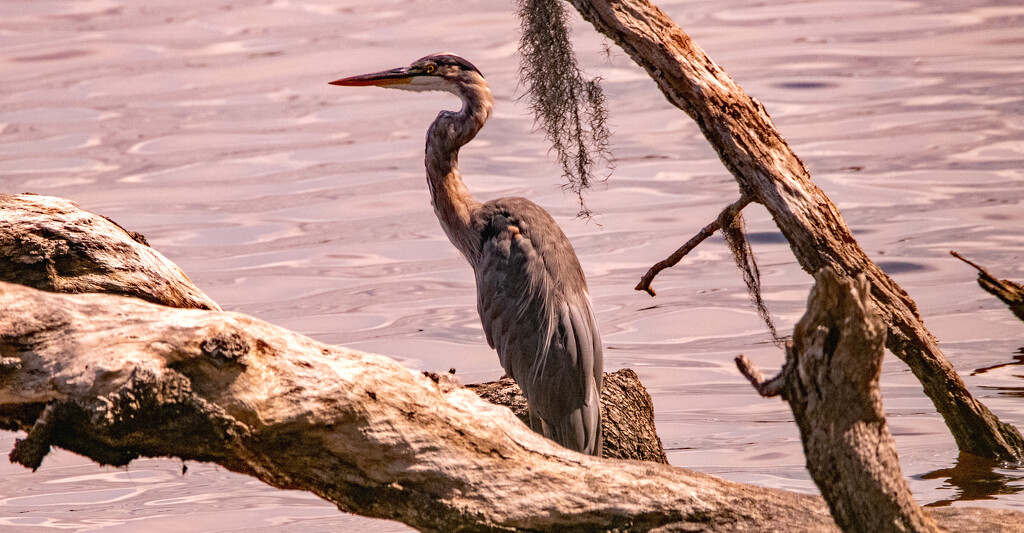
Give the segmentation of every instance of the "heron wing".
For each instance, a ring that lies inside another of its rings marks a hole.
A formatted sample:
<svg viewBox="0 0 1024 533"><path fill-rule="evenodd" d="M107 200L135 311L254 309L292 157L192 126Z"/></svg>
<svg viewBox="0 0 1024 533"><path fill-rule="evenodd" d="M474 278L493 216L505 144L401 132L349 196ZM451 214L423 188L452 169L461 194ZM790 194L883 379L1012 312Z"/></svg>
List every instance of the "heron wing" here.
<svg viewBox="0 0 1024 533"><path fill-rule="evenodd" d="M602 346L582 270L569 240L546 211L526 199L504 198L482 205L477 218L482 237L480 255L474 266L478 292L478 308L488 343L498 352L501 363L507 374L515 379L527 398L531 410L548 425L561 425L566 439L592 442L599 422L599 394L603 365ZM562 438L554 439L567 445Z"/></svg>

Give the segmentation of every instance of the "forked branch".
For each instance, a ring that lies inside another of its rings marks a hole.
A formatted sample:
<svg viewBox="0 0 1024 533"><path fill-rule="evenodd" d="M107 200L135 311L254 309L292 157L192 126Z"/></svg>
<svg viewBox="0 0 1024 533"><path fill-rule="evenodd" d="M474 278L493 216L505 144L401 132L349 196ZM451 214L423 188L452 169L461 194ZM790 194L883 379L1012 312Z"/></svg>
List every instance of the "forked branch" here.
<svg viewBox="0 0 1024 533"><path fill-rule="evenodd" d="M827 266L840 275L863 271L870 283L872 303L888 328L887 347L909 366L944 419L961 451L993 459L1016 462L1024 458L1024 438L1016 428L1004 423L970 393L922 321L910 296L865 255L835 205L811 180L807 169L776 129L764 107L741 89L691 38L649 0L570 0L584 18L616 43L648 73L668 100L692 117L743 191L747 191L769 211L802 268L811 273ZM681 257L715 229L710 225L675 255ZM653 293L647 275L637 288ZM655 266L654 274L668 266ZM671 258L658 265L674 264Z"/></svg>

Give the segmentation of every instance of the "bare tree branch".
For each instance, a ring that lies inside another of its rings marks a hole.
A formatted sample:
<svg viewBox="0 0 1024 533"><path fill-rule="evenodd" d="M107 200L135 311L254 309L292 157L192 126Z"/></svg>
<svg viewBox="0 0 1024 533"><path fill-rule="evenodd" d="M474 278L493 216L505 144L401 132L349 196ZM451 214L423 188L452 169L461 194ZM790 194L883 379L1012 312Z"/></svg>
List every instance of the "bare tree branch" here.
<svg viewBox="0 0 1024 533"><path fill-rule="evenodd" d="M782 393L782 390L785 383L785 376L782 372L767 380L758 366L742 354L735 358L735 362L742 375L747 378L750 383L761 396L766 398L778 396ZM787 351L791 349L791 342L787 346Z"/></svg>
<svg viewBox="0 0 1024 533"><path fill-rule="evenodd" d="M656 463L599 459L567 451L529 430L507 409L484 403L449 374L429 376L404 368L388 358L326 345L237 313L170 308L133 298L99 294L54 294L0 281L0 428L29 432L12 450L11 459L34 469L55 445L107 464L123 465L140 456L168 456L216 463L279 487L312 491L345 510L367 516L399 520L424 531L565 530L681 530L699 528L704 531L835 531L821 498L733 483ZM1024 523L1024 512L954 508L934 511L962 532ZM121 294L121 273L146 271L139 265L98 275L94 286ZM93 257L124 233L113 232L105 237L80 241L98 250L75 248L70 258ZM629 386L629 372L619 372L611 382L628 404L641 405L650 398L627 399L643 391ZM50 213L51 240L59 243L82 228L60 224L61 214ZM10 216L0 244L21 240L18 232L41 225L20 225ZM59 204L59 199L14 197L8 201ZM68 221L86 220L72 204L65 202ZM626 412L610 426L634 425Z"/></svg>
<svg viewBox="0 0 1024 533"><path fill-rule="evenodd" d="M660 272L677 264L691 251L702 242L721 229L728 226L741 210L751 202L754 198L744 195L740 199L725 207L716 219L707 225L693 237L668 257L652 266L643 277L635 289L645 291L652 296L657 295L651 286L654 279Z"/></svg>
<svg viewBox="0 0 1024 533"><path fill-rule="evenodd" d="M490 405L463 387L445 391L438 383L385 357L326 345L240 314L167 308L132 298L95 294L71 295L49 293L0 282L0 353L19 361L2 372L0 426L28 431L12 457L35 468L51 446L58 446L106 464L122 465L139 456L169 456L216 463L281 488L309 490L352 513L401 521L425 531L524 529L534 531L646 529L674 524L698 524L707 531L759 531L767 520L805 531L832 530L831 519L820 498L738 484L656 463L599 459L568 451L530 430L506 408Z"/></svg>
<svg viewBox="0 0 1024 533"><path fill-rule="evenodd" d="M771 214L804 271L815 272L826 266L843 275L862 271L870 281L872 301L888 330L887 347L911 369L949 428L960 450L989 458L1017 462L1024 459L1024 438L1016 428L1004 423L970 393L925 326L910 296L865 255L833 203L810 179L809 172L776 129L764 107L748 95L672 20L647 0L570 0L585 19L614 41L649 73L667 99L692 117L739 184L741 190L753 195ZM646 290L643 281L637 289Z"/></svg>
<svg viewBox="0 0 1024 533"><path fill-rule="evenodd" d="M950 254L978 270L978 277L977 281L981 288L995 296L1008 305L1010 309L1019 319L1024 320L1024 286L1023 286L1012 281L999 279L992 275L983 267L965 258L953 250Z"/></svg>

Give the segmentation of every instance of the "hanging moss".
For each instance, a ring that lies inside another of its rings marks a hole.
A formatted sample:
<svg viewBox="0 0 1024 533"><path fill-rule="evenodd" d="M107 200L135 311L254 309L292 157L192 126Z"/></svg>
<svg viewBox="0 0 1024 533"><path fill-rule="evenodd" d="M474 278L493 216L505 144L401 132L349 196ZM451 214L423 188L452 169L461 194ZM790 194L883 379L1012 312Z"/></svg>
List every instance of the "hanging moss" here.
<svg viewBox="0 0 1024 533"><path fill-rule="evenodd" d="M610 132L607 126L608 113L603 92L597 79L587 79L578 67L570 39L567 14L560 0L517 0L517 14L521 20L522 34L519 46L520 62L519 78L526 88L529 106L553 147L567 183L566 187L576 194L579 202L579 216L588 217L592 214L583 201L583 192L592 186L594 180L603 180L608 176L594 177L594 168L600 166L610 172L612 164L609 142Z"/></svg>
<svg viewBox="0 0 1024 533"><path fill-rule="evenodd" d="M741 213L737 213L729 225L722 227L722 232L736 264L740 270L750 298L756 309L759 316L768 328L774 343L780 346L784 346L785 340L778 335L773 319L763 300L761 292L760 273L752 250L746 235L745 221Z"/></svg>

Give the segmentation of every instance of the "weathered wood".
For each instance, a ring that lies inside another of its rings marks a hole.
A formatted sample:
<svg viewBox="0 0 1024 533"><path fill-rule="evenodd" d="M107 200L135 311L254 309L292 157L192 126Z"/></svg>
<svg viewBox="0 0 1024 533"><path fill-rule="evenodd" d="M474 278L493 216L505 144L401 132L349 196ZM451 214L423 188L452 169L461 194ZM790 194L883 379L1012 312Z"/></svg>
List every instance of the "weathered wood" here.
<svg viewBox="0 0 1024 533"><path fill-rule="evenodd" d="M152 302L175 307L220 310L219 306L191 282L176 265L151 248L140 234L126 230L109 219L81 209L73 202L58 198L28 194L18 195L0 194L0 280L29 286L44 290L69 293L102 292L136 297Z"/></svg>
<svg viewBox="0 0 1024 533"><path fill-rule="evenodd" d="M604 375L601 394L603 449L602 456L606 458L652 461L668 464L668 460L655 427L653 402L634 371L630 369L621 369ZM509 407L517 417L527 425L532 425L525 398L513 379L507 377L495 382L467 385L468 388L490 403Z"/></svg>
<svg viewBox="0 0 1024 533"><path fill-rule="evenodd" d="M0 279L54 292L98 292L133 296L172 307L186 308L221 309L190 281L179 268L149 246L142 235L124 229L110 219L83 210L75 203L57 198L33 195L0 195ZM602 404L604 409L605 457L659 461L667 464L667 458L655 430L653 406L649 396L634 372L621 370L609 375L602 392ZM512 380L472 386L477 391L504 389L500 395L494 392L484 397L493 403L525 411L525 400ZM434 377L449 379L448 375Z"/></svg>
<svg viewBox="0 0 1024 533"><path fill-rule="evenodd" d="M837 531L823 501L818 497L728 482L718 478L652 462L600 459L565 450L532 431L507 409L489 404L464 388L444 386L387 358L323 344L241 314L168 308L129 298L98 294L64 295L0 282L0 357L0 428L29 431L12 452L12 458L31 467L38 466L51 446L58 446L105 464L123 465L140 456L166 456L213 462L281 488L308 490L356 514L398 520L425 531L474 531L525 529L537 531L593 530L742 531ZM943 513L963 531L986 531L993 516L1003 523L1024 523L1024 512L957 508Z"/></svg>
<svg viewBox="0 0 1024 533"><path fill-rule="evenodd" d="M739 184L740 196L750 196L766 207L789 244L802 269L813 273L826 266L843 275L864 272L871 285L871 299L888 330L887 347L909 366L944 419L961 451L1012 462L1024 459L1024 439L1016 428L1004 423L972 396L925 326L910 296L864 254L831 200L811 181L808 170L775 128L764 106L749 96L672 20L647 0L570 0L586 21L615 42L651 76L668 100L691 116Z"/></svg>
<svg viewBox="0 0 1024 533"><path fill-rule="evenodd" d="M167 308L131 298L97 294L60 295L0 282L0 424L2 428L29 432L10 453L14 461L36 468L54 444L106 464L122 465L139 456L170 456L216 463L279 487L311 491L353 513L401 521L426 531L531 529L541 531L620 529L624 530L785 531L832 531L836 529L821 498L733 483L656 463L599 459L570 452L533 433L506 409L483 402L447 374L426 377L383 357L325 345L240 314ZM961 531L985 531L990 524L1024 523L1023 513L959 508L939 511ZM643 389L625 388L632 395Z"/></svg>
<svg viewBox="0 0 1024 533"><path fill-rule="evenodd" d="M877 318L870 300L870 288L863 274L853 281L826 268L815 274L816 283L811 292L806 313L796 326L783 369L778 377L766 382L744 357L737 358L737 363L763 395L781 394L790 406L799 427L809 472L829 505L836 522L844 531L870 533L901 532L934 532L939 530L933 519L917 505L900 469L895 444L886 422L879 385L886 333L885 325ZM765 390L764 383L780 383L781 387Z"/></svg>
<svg viewBox="0 0 1024 533"><path fill-rule="evenodd" d="M28 431L11 456L34 468L52 444L107 464L122 465L139 456L168 456L215 462L278 487L312 491L349 512L397 520L426 531L486 530L647 529L662 526L699 526L705 531L762 531L768 523L792 531L830 531L835 527L821 498L734 483L657 463L594 458L566 450L530 430L507 409L491 405L464 388L446 387L385 357L326 345L240 314L168 308L129 298L98 294L57 294L0 282L0 353L6 362L0 369L0 426Z"/></svg>
<svg viewBox="0 0 1024 533"><path fill-rule="evenodd" d="M999 279L992 275L983 267L965 258L956 252L951 250L950 254L978 270L978 277L977 282L981 288L1003 301L1019 319L1024 320L1024 286L1009 280Z"/></svg>

